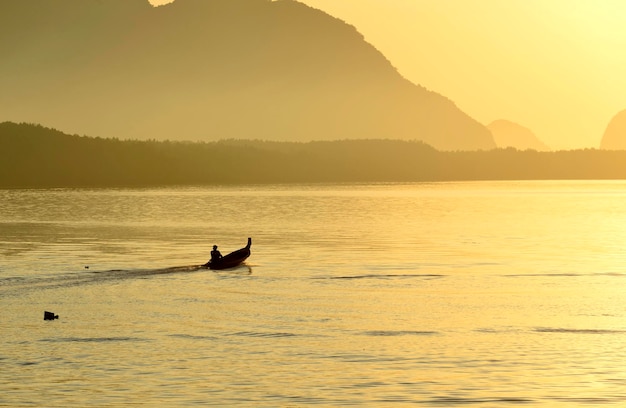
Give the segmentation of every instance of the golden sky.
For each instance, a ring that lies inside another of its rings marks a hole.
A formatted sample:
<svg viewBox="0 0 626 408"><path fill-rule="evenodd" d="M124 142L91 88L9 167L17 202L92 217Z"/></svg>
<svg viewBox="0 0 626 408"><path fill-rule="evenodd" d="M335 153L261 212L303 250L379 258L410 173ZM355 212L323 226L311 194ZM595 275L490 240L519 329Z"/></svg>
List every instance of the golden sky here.
<svg viewBox="0 0 626 408"><path fill-rule="evenodd" d="M607 124L614 115L626 108L626 0L300 0L308 5L320 9L353 25L364 35L366 40L379 49L406 78L451 99L464 111L485 125L496 119L507 119L531 129L539 139L554 149L597 148ZM151 0L153 4L164 3L172 0Z"/></svg>

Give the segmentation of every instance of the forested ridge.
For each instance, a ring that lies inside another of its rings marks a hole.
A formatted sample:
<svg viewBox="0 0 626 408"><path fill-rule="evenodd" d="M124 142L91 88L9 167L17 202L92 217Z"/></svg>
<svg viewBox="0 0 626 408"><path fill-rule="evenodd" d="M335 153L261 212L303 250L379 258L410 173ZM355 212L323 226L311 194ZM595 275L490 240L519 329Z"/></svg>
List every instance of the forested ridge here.
<svg viewBox="0 0 626 408"><path fill-rule="evenodd" d="M351 140L307 142L273 142L249 140L225 140L214 142L140 141L70 135L38 125L0 122L0 188L96 187L189 185L340 182L383 182L554 179L626 179L626 151L610 151L591 149L552 152L520 151L512 148L483 151L464 151L450 152L438 151L420 141L376 140Z"/></svg>

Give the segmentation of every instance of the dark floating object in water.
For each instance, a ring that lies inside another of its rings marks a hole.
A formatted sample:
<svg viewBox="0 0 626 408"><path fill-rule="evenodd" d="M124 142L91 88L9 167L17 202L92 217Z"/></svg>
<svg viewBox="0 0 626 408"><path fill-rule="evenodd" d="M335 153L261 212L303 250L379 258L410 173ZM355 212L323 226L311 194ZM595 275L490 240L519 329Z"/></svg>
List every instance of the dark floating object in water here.
<svg viewBox="0 0 626 408"><path fill-rule="evenodd" d="M44 311L44 320L52 320L60 318L58 317L60 316L56 315L52 312Z"/></svg>
<svg viewBox="0 0 626 408"><path fill-rule="evenodd" d="M248 241L246 247L240 249L230 253L218 259L209 261L201 266L214 270L219 270L233 268L241 264L250 256L251 238L248 238Z"/></svg>

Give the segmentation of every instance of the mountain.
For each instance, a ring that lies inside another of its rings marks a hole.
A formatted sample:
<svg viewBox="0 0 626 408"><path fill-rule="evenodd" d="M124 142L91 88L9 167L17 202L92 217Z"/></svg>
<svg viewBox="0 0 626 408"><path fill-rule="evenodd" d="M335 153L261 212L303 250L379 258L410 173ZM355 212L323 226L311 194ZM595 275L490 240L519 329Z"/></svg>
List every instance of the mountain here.
<svg viewBox="0 0 626 408"><path fill-rule="evenodd" d="M292 141L381 138L419 140L443 150L491 149L495 145L489 130L463 112L449 99L403 78L385 57L371 45L351 26L318 10L292 0L180 0L154 8L145 0L2 0L0 4L0 120L40 123L74 133L129 139L213 140L233 138Z"/></svg>
<svg viewBox="0 0 626 408"><path fill-rule="evenodd" d="M612 119L609 123L601 140L600 148L610 150L626 150L626 110L622 110L612 118Z"/></svg>
<svg viewBox="0 0 626 408"><path fill-rule="evenodd" d="M496 144L500 148L512 147L521 150L530 149L540 151L548 151L551 149L537 138L531 130L513 122L506 120L495 120L486 127L491 131Z"/></svg>

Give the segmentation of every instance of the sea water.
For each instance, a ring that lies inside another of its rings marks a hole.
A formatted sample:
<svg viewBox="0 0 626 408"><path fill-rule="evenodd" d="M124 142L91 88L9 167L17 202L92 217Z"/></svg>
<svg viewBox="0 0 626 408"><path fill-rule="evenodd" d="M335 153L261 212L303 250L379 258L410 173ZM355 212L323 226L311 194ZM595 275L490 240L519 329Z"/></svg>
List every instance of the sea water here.
<svg viewBox="0 0 626 408"><path fill-rule="evenodd" d="M204 187L191 188L0 190L0 406L93 407L138 406L406 406L626 405L626 181L528 181L451 183ZM216 272L200 268L215 243L223 253L243 247L251 236L253 253L243 267ZM58 314L57 320L43 321L44 310Z"/></svg>

